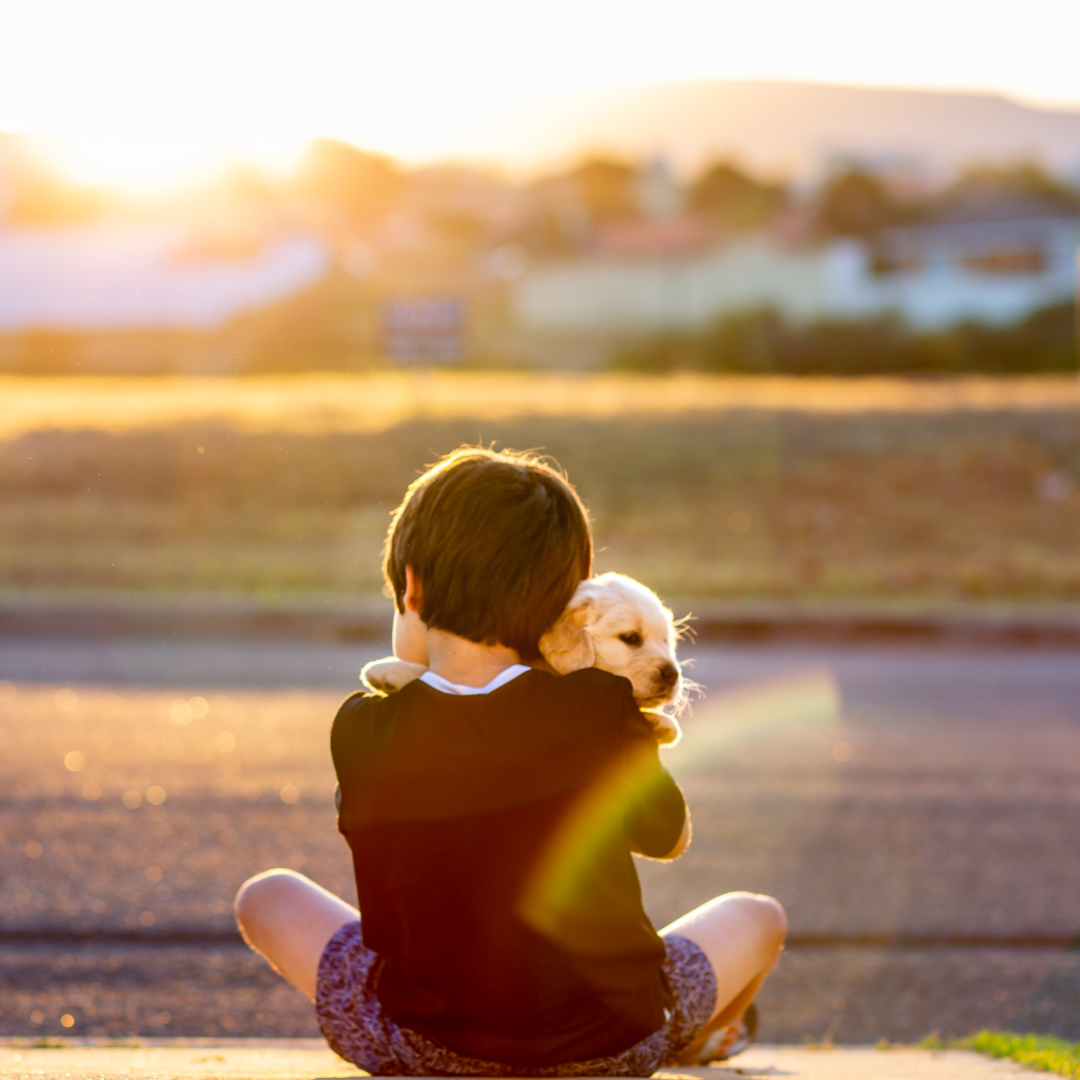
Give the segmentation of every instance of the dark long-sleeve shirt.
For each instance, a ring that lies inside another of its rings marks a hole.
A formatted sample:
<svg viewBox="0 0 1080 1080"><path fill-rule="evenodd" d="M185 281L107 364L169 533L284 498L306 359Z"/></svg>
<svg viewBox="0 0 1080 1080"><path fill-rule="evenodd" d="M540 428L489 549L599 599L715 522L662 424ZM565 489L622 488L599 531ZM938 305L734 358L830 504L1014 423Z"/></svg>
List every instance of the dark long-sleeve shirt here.
<svg viewBox="0 0 1080 1080"><path fill-rule="evenodd" d="M376 992L391 1019L467 1055L501 1063L540 1066L605 1056L624 1050L660 1027L672 999L661 969L665 948L644 912L632 851L654 856L668 855L679 839L687 812L681 793L659 761L655 738L634 702L628 680L589 668L563 677L532 669L489 693L455 697L418 680L390 697L353 696L342 705L332 729L332 751L341 789L339 825L353 853L364 941L383 958Z"/></svg>

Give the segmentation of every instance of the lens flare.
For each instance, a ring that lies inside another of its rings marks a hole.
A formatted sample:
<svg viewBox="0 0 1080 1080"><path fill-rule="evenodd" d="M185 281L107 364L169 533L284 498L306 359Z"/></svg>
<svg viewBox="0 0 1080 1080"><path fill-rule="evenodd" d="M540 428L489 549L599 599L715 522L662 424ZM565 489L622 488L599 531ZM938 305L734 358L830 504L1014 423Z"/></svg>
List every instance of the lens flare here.
<svg viewBox="0 0 1080 1080"><path fill-rule="evenodd" d="M569 809L546 845L527 880L518 903L519 916L534 929L570 948L588 952L603 951L602 928L578 924L574 916L578 908L577 900L586 888L600 854L624 825L628 811L635 800L647 801L652 793L651 786L658 780L652 747L632 747L590 785Z"/></svg>
<svg viewBox="0 0 1080 1080"><path fill-rule="evenodd" d="M634 800L648 801L657 778L652 750L646 747L627 752L595 781L568 810L541 853L521 893L517 912L530 927L568 947L593 952L603 949L603 928L581 924L575 917L579 899L591 886L595 866L614 836L623 829L628 811ZM836 724L842 712L838 685L829 670L810 670L715 695L708 708L691 724L683 741L665 754L664 762L676 773L685 773L717 763L731 745L788 727Z"/></svg>
<svg viewBox="0 0 1080 1080"><path fill-rule="evenodd" d="M840 690L832 673L825 668L787 675L713 695L686 728L684 740L665 755L665 762L673 773L679 774L706 767L722 758L726 750L735 744L789 727L812 725L825 727L840 722L842 712Z"/></svg>

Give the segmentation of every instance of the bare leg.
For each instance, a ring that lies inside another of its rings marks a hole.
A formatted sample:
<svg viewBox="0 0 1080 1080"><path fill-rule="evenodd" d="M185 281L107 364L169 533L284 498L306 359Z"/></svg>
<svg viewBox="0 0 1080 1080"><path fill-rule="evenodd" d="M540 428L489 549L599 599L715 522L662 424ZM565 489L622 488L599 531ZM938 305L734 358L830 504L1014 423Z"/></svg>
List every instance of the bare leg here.
<svg viewBox="0 0 1080 1080"><path fill-rule="evenodd" d="M769 897L750 893L729 893L716 898L682 917L663 929L660 935L677 934L693 941L706 953L717 979L717 1001L711 1018L681 1057L684 1062L693 1059L710 1033L738 1021L754 998L782 950L787 928L786 915L778 902Z"/></svg>
<svg viewBox="0 0 1080 1080"><path fill-rule="evenodd" d="M301 874L285 869L274 869L255 876L241 886L234 903L236 918L244 939L280 973L307 996L314 1001L318 963L329 940L344 924L360 919L357 910Z"/></svg>

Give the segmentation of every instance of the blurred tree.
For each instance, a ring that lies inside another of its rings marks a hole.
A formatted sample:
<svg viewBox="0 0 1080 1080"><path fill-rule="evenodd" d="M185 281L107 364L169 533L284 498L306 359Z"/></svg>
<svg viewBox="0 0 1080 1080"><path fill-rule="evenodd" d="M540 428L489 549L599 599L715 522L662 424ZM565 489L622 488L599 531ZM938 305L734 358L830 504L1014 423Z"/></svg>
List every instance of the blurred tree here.
<svg viewBox="0 0 1080 1080"><path fill-rule="evenodd" d="M484 223L477 215L462 211L445 210L429 214L427 220L428 229L432 239L445 247L465 251L476 250L484 235Z"/></svg>
<svg viewBox="0 0 1080 1080"><path fill-rule="evenodd" d="M99 189L76 184L55 172L36 154L26 137L0 133L0 217L13 223L26 225L74 223L99 219L117 210L119 199Z"/></svg>
<svg viewBox="0 0 1080 1080"><path fill-rule="evenodd" d="M297 172L296 187L300 193L332 210L350 226L363 225L377 219L388 211L401 187L402 177L397 167L387 158L366 152L345 143L329 139L320 139L311 144Z"/></svg>
<svg viewBox="0 0 1080 1080"><path fill-rule="evenodd" d="M573 184L578 198L594 224L602 224L637 216L638 211L635 187L637 172L633 165L615 159L596 157L582 162L571 173L569 178Z"/></svg>
<svg viewBox="0 0 1080 1080"><path fill-rule="evenodd" d="M1063 210L1074 211L1080 209L1080 191L1048 173L1042 165L1027 161L1005 164L976 164L966 168L944 194L944 202L954 202L972 198L1019 198L1054 204Z"/></svg>
<svg viewBox="0 0 1080 1080"><path fill-rule="evenodd" d="M864 236L899 222L905 217L902 209L879 178L868 172L852 169L833 176L823 186L818 196L817 214L819 222L827 232L839 235Z"/></svg>
<svg viewBox="0 0 1080 1080"><path fill-rule="evenodd" d="M242 370L249 372L323 370L363 370L379 364L374 333L374 319L371 294L362 284L343 272L334 272L301 292L260 310L247 313L235 319L220 337L242 359Z"/></svg>
<svg viewBox="0 0 1080 1080"><path fill-rule="evenodd" d="M768 223L784 206L787 200L786 188L781 184L758 180L730 161L716 161L707 166L692 184L688 200L692 209L710 215L729 228L742 229L759 227Z"/></svg>
<svg viewBox="0 0 1080 1080"><path fill-rule="evenodd" d="M807 324L794 323L769 308L733 312L698 333L670 334L633 342L611 358L616 369L655 372L694 370L725 373L854 376L866 375L957 374L980 373L998 375L1076 372L1076 331L1074 305L1068 301L1038 310L1016 325L1001 326L970 322L934 331L919 331L892 315L825 320Z"/></svg>
<svg viewBox="0 0 1080 1080"><path fill-rule="evenodd" d="M39 375L55 375L70 374L80 371L80 361L77 334L69 331L38 329L10 336L7 343L15 359L14 370L21 373Z"/></svg>

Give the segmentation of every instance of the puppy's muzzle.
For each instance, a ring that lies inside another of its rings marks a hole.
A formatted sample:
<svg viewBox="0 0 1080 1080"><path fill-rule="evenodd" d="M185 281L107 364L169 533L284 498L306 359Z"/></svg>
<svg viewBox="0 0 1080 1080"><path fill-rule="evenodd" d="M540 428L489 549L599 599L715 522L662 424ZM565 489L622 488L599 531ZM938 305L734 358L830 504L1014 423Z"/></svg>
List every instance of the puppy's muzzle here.
<svg viewBox="0 0 1080 1080"><path fill-rule="evenodd" d="M657 672L657 680L661 686L670 689L676 684L680 676L680 671L676 666L670 663L665 663Z"/></svg>
<svg viewBox="0 0 1080 1080"><path fill-rule="evenodd" d="M669 702L677 695L681 676L681 670L677 665L670 662L667 662L655 670L652 682L652 691L649 697L648 705L652 707Z"/></svg>

